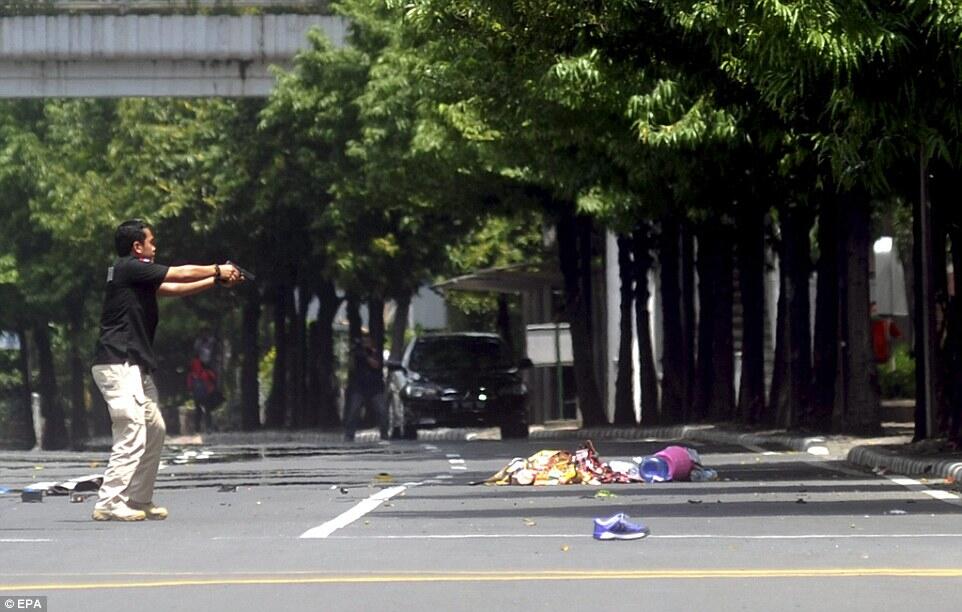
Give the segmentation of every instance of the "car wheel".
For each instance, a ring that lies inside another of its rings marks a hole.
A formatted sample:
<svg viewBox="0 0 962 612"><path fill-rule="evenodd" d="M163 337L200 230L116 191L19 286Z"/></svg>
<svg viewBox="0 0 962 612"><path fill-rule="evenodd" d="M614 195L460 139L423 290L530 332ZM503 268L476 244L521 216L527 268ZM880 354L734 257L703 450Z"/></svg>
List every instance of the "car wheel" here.
<svg viewBox="0 0 962 612"><path fill-rule="evenodd" d="M504 424L500 427L502 439L526 439L529 435L528 423L522 422Z"/></svg>

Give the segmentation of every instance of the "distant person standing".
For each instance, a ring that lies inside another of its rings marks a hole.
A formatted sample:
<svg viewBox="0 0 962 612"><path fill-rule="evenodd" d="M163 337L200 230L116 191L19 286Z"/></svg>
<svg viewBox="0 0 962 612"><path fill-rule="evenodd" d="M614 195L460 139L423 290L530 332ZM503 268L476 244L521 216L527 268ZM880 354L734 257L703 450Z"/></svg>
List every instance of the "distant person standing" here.
<svg viewBox="0 0 962 612"><path fill-rule="evenodd" d="M385 386L383 371L383 359L374 345L372 337L366 331L352 347L352 373L347 391L347 399L345 415L345 441L354 441L362 404L376 413L382 441L388 439L388 415L386 407Z"/></svg>
<svg viewBox="0 0 962 612"><path fill-rule="evenodd" d="M195 407L194 416L195 432L201 432L202 422L206 433L212 430L212 411L223 401L223 397L218 388L216 373L202 361L201 357L195 356L191 361L187 377L187 388L192 397Z"/></svg>
<svg viewBox="0 0 962 612"><path fill-rule="evenodd" d="M892 358L891 340L901 338L902 332L891 318L879 316L876 302L871 302L870 309L873 353L878 364L888 363Z"/></svg>
<svg viewBox="0 0 962 612"><path fill-rule="evenodd" d="M208 368L213 368L214 356L216 341L209 328L204 327L194 343L194 352L204 366Z"/></svg>
<svg viewBox="0 0 962 612"><path fill-rule="evenodd" d="M113 446L92 518L98 521L140 521L146 518L161 520L168 516L167 510L153 504L153 491L166 429L159 407L158 393L151 374L157 367L153 344L158 318L157 296L189 296L222 284L231 286L244 279L232 265L187 265L171 267L155 263L156 244L152 228L142 220L124 221L117 229L114 242L117 258L107 270L105 297L92 371L93 377L107 404L112 423Z"/></svg>

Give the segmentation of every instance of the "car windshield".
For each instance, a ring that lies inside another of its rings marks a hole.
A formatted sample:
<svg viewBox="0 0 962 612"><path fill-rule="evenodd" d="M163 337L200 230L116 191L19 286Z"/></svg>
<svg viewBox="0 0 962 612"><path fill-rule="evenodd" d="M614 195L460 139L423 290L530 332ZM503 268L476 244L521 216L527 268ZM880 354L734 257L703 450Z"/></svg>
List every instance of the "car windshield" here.
<svg viewBox="0 0 962 612"><path fill-rule="evenodd" d="M462 370L481 370L504 369L512 367L511 358L506 346L498 338L484 337L459 336L457 337L428 337L419 339L412 350L409 363L411 369L417 371Z"/></svg>

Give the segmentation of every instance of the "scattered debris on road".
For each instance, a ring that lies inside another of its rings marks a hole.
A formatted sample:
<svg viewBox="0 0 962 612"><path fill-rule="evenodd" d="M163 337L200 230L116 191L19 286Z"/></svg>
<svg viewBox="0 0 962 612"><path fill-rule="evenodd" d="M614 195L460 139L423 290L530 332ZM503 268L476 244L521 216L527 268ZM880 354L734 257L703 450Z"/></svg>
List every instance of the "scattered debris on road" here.
<svg viewBox="0 0 962 612"><path fill-rule="evenodd" d="M75 478L60 482L55 481L35 482L24 488L21 497L23 502L34 502L41 501L43 496L66 496L74 493L98 491L103 481L103 475L95 474ZM41 499L35 499L39 495Z"/></svg>
<svg viewBox="0 0 962 612"><path fill-rule="evenodd" d="M22 491L21 496L21 501L24 503L39 503L43 502L43 490L37 489L29 489L29 488Z"/></svg>
<svg viewBox="0 0 962 612"><path fill-rule="evenodd" d="M701 459L696 450L680 446L669 446L655 454L645 457L636 457L631 461L614 460L610 462L602 462L591 440L586 440L575 453L562 450L541 450L527 458L515 457L503 468L482 483L490 485L533 485L538 486L568 484L586 484L593 485L621 483L663 482L673 480L709 481L719 479L716 471L702 466ZM597 498L605 497L599 492Z"/></svg>

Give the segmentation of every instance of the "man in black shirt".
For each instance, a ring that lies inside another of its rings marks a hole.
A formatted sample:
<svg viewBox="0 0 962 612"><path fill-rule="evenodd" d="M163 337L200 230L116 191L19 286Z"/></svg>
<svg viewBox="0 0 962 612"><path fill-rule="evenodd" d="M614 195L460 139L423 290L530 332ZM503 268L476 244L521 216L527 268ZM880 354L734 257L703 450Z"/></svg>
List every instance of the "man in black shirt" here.
<svg viewBox="0 0 962 612"><path fill-rule="evenodd" d="M107 271L106 293L92 372L95 381L106 401L112 422L113 446L92 518L101 521L111 520L136 521L147 518L161 520L167 517L167 509L153 505L153 491L166 429L159 407L157 390L151 375L157 366L153 343L158 317L157 296L187 296L202 292L218 284L230 286L242 281L244 277L230 264L204 266L190 265L171 267L155 263L156 246L152 228L140 219L121 223L115 234L115 247L118 257Z"/></svg>
<svg viewBox="0 0 962 612"><path fill-rule="evenodd" d="M352 347L352 374L347 392L347 401L345 415L345 441L354 441L361 407L364 403L376 413L382 441L388 439L388 417L386 406L382 358L375 346L369 333L365 332L358 343Z"/></svg>

